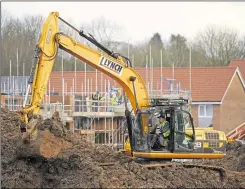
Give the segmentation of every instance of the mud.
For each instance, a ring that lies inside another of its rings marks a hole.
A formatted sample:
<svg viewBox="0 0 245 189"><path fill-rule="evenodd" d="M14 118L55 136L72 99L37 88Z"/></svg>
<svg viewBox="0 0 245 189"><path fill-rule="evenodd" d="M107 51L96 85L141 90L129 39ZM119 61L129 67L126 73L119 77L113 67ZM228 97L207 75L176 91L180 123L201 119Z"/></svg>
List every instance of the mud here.
<svg viewBox="0 0 245 189"><path fill-rule="evenodd" d="M175 163L170 167L163 167L147 168L133 161L129 158L117 152L112 151L109 147L104 146L96 147L91 144L86 142L80 135L74 134L69 132L59 119L58 115L54 115L52 119L42 120L40 117L39 126L41 130L49 129L55 136L59 136L68 142L72 144L72 147L63 152L56 158L46 159L28 150L21 153L17 147L20 143L19 127L22 123L16 113L1 110L1 117L0 115L2 138L1 152L2 158L2 171L1 184L3 188L96 188L151 188L164 188L168 187L173 188L195 188L245 188L245 173L240 170L240 172L236 172L242 164L235 157L230 160L238 164L236 170L226 165L228 177L222 182L220 175L217 171L200 168L185 168L179 164ZM241 157L243 146L238 147L231 147L232 154L241 153ZM101 163L111 162L114 164L107 166L101 166ZM229 159L219 160L220 161L226 161ZM203 164L206 162L200 162Z"/></svg>
<svg viewBox="0 0 245 189"><path fill-rule="evenodd" d="M228 144L227 145L227 150L226 155L222 160L216 159L207 159L200 161L201 160L196 160L197 163L201 163L202 164L219 166L231 171L245 172L245 145L244 145L240 142L236 141L236 142Z"/></svg>

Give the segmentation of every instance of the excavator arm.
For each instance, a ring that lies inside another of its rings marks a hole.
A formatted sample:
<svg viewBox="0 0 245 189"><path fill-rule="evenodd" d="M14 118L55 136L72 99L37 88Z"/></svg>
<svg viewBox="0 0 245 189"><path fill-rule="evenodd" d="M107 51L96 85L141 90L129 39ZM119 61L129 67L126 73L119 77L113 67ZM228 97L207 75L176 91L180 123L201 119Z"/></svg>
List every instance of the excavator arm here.
<svg viewBox="0 0 245 189"><path fill-rule="evenodd" d="M136 113L136 109L140 109L148 105L147 103L148 95L146 87L144 82L140 75L135 72L131 67L127 66L123 60L120 56L116 59L107 54L103 54L86 46L75 41L70 37L64 34L58 33L56 37L57 42L62 49L76 57L82 61L99 70L105 74L109 76L118 82L125 92L130 101L133 109ZM137 91L136 96L137 94L137 102L135 96L135 91Z"/></svg>
<svg viewBox="0 0 245 189"><path fill-rule="evenodd" d="M78 31L81 36L89 40L99 47L103 52L98 51L91 48L76 41L69 36L59 32L59 19L65 22L59 15L57 12L52 12L44 22L40 39L36 47L36 58L33 65L30 78L28 84L28 91L31 87L32 93L30 102L30 106L26 106L27 97L25 100L23 112L23 116L27 124L27 129L23 136L24 140L31 140L31 138L35 139L37 133L36 122L31 119L34 116L39 114L41 104L44 97L57 53L59 48L74 56L83 62L99 70L112 78L120 84L130 101L134 112L148 106L148 93L144 81L136 71L131 68L129 60L126 58L117 54L112 53L96 41L95 39L88 36L81 31ZM29 113L33 116L28 116Z"/></svg>

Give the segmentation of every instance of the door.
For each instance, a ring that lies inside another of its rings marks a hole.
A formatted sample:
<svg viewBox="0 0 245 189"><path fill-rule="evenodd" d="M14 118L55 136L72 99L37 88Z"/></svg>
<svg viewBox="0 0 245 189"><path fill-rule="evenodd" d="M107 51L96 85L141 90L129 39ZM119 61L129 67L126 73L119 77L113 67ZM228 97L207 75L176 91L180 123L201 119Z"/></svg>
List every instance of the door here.
<svg viewBox="0 0 245 189"><path fill-rule="evenodd" d="M195 136L195 132L193 122L193 120L189 112L182 110L177 110L175 113L175 118L174 145L174 151L177 152L192 152L194 149Z"/></svg>

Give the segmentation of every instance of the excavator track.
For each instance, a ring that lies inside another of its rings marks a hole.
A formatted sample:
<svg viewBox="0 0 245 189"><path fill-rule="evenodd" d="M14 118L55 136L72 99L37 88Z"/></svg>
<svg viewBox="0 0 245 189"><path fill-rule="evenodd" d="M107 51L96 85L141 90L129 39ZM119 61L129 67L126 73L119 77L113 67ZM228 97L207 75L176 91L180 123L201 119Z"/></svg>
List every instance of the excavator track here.
<svg viewBox="0 0 245 189"><path fill-rule="evenodd" d="M227 178L227 174L225 169L222 167L206 165L201 165L190 163L171 162L165 162L145 161L141 161L139 162L135 161L138 163L144 168L150 169L154 169L160 167L164 168L167 167L171 167L175 166L176 167L193 168L195 167L200 168L207 169L211 170L218 171L220 176L220 180L224 182ZM115 165L115 163L109 162L107 163L101 163L100 166L111 166Z"/></svg>
<svg viewBox="0 0 245 189"><path fill-rule="evenodd" d="M169 162L170 163L152 163L141 165L144 167L150 169L158 167L162 167L162 168L166 167L170 167L175 166L179 167L181 166L185 168L192 168L196 167L206 169L214 170L219 172L221 181L223 181L227 178L227 174L225 169L222 167L206 165L201 165L189 163L176 163L178 162L173 163Z"/></svg>
<svg viewBox="0 0 245 189"><path fill-rule="evenodd" d="M187 168L191 168L196 167L206 169L214 170L219 172L221 181L223 181L227 178L227 174L225 169L222 167L217 166L203 165L193 164L189 163L185 163L184 162L183 167Z"/></svg>

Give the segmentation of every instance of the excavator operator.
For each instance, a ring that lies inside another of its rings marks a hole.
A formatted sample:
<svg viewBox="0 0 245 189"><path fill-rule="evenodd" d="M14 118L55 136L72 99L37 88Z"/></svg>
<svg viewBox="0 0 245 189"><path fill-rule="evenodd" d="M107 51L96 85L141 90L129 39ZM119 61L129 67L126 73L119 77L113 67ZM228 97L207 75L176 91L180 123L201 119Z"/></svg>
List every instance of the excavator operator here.
<svg viewBox="0 0 245 189"><path fill-rule="evenodd" d="M153 148L157 141L158 138L160 145L166 149L166 148L168 144L168 137L170 133L170 126L168 121L166 121L165 116L163 113L164 112L161 112L158 117L159 118L159 122L156 126L155 131L155 133L151 141L151 148Z"/></svg>

